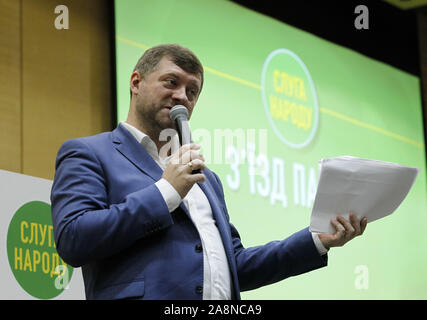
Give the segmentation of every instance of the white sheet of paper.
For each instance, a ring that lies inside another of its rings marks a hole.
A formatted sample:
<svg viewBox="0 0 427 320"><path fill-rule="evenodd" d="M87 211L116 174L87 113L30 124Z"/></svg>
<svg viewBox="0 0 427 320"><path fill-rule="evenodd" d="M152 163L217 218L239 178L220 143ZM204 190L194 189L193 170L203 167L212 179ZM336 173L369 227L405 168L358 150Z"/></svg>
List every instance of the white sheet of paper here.
<svg viewBox="0 0 427 320"><path fill-rule="evenodd" d="M388 162L358 158L349 156L343 156L334 158L323 159L319 161L320 174L316 196L313 206L309 230L313 232L335 234L335 228L331 225L330 221L340 215L349 220L349 214L352 210L359 219L366 216L369 223L394 212L408 194L418 174L419 169Z"/></svg>

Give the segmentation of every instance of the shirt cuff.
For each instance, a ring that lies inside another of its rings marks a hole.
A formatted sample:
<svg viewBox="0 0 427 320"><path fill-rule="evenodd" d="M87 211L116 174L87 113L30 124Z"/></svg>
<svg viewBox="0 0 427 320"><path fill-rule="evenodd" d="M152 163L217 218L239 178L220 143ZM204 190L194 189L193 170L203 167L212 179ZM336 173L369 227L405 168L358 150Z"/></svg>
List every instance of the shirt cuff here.
<svg viewBox="0 0 427 320"><path fill-rule="evenodd" d="M317 233L313 233L312 231L312 237L315 245L320 255L323 255L327 253L328 251L329 250L325 248L319 238Z"/></svg>
<svg viewBox="0 0 427 320"><path fill-rule="evenodd" d="M182 200L179 194L174 188L166 179L163 178L158 181L155 184L159 190L163 197L166 203L170 213L176 209L180 204Z"/></svg>

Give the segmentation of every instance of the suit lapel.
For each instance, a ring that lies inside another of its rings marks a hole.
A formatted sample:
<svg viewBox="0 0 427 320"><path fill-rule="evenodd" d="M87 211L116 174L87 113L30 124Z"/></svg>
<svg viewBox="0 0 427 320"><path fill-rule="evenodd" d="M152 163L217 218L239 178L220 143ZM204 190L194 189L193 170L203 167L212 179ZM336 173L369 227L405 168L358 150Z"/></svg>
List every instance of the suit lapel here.
<svg viewBox="0 0 427 320"><path fill-rule="evenodd" d="M115 148L127 159L139 169L147 175L151 177L156 182L160 180L162 176L163 171L145 149L141 144L139 144L129 131L120 124L112 133L112 141ZM188 209L182 201L179 206L186 214L190 219L190 215Z"/></svg>
<svg viewBox="0 0 427 320"><path fill-rule="evenodd" d="M133 137L131 133L120 124L112 133L112 141L115 148L126 158L138 168L153 179L155 181L160 180L163 172L162 170L154 160L147 152L143 146L137 142L137 140Z"/></svg>

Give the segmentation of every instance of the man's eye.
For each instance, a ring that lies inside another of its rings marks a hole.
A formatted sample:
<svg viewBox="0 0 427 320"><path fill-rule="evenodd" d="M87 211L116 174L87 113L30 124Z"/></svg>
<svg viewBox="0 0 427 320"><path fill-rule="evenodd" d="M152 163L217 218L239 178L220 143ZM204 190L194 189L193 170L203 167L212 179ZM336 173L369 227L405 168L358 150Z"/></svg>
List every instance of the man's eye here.
<svg viewBox="0 0 427 320"><path fill-rule="evenodd" d="M187 94L189 98L189 100L193 100L196 96L196 91L194 90L189 90Z"/></svg>
<svg viewBox="0 0 427 320"><path fill-rule="evenodd" d="M170 85L175 86L176 84L176 80L172 79L167 79L165 80L168 85Z"/></svg>

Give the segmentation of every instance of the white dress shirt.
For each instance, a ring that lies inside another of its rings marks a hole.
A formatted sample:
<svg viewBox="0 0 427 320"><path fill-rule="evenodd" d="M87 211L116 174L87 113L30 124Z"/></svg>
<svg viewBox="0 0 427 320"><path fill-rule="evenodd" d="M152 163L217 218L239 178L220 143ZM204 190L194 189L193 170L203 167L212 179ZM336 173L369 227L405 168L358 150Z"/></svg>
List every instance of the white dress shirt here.
<svg viewBox="0 0 427 320"><path fill-rule="evenodd" d="M219 232L212 215L212 211L208 199L196 182L183 200L178 193L168 181L162 178L158 181L155 184L161 193L167 205L170 213L183 201L189 212L192 220L201 238L203 251L203 300L231 300L231 277L224 247ZM155 144L150 137L131 125L123 121L121 123L136 139L146 150L159 166L163 171L171 157L160 158ZM319 254L323 255L328 251L322 244L316 233L312 233L313 240ZM176 134L168 143L172 150L176 150L180 147L178 137Z"/></svg>

